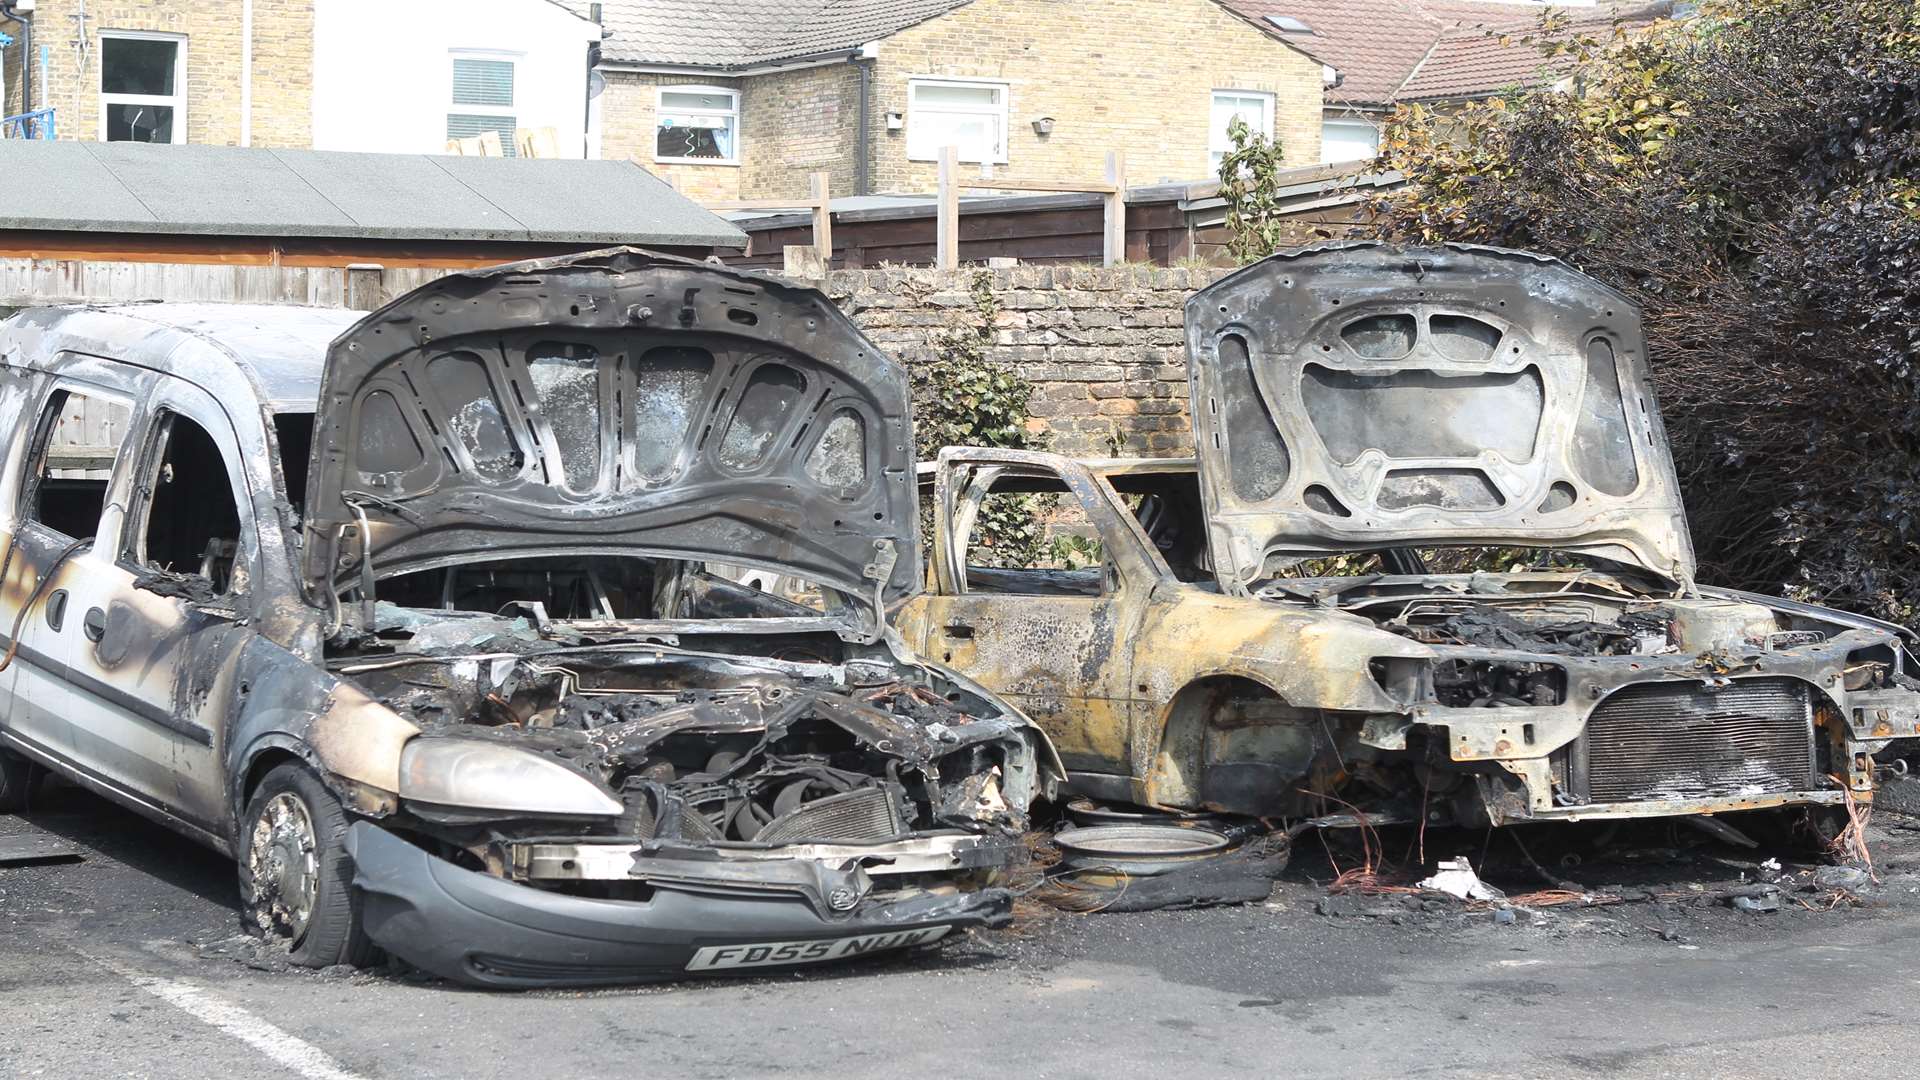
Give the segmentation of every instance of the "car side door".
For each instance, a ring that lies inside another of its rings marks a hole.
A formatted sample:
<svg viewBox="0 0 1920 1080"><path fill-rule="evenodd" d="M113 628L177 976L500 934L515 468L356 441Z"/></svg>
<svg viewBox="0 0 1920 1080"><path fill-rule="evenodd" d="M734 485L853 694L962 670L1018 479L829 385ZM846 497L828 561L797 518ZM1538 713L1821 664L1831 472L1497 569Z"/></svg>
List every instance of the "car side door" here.
<svg viewBox="0 0 1920 1080"><path fill-rule="evenodd" d="M71 691L100 742L114 751L106 768L178 819L214 835L224 834L226 784L221 759L224 718L237 656L252 633L247 617L258 558L246 470L228 411L205 390L177 378L150 372L144 417L129 454L123 527L78 558L69 603L75 631L66 640Z"/></svg>
<svg viewBox="0 0 1920 1080"><path fill-rule="evenodd" d="M10 737L34 754L117 788L130 778L111 766L117 748L102 744L73 692L66 660L69 638L79 632L72 608L72 592L85 576L77 562L88 549L116 531L121 500L112 495L135 421L137 396L128 385L116 385L114 371L89 358L56 357L57 375L27 371L11 375L27 387L18 417L18 458L10 457L7 540L0 561L0 595L5 597L5 678L11 701L6 721Z"/></svg>
<svg viewBox="0 0 1920 1080"><path fill-rule="evenodd" d="M1130 717L1136 692L1131 679L1135 640L1160 569L1105 485L1071 460L1043 454L947 451L935 480L935 566L930 593L912 602L901 618L926 656L945 662L1010 700L1045 730L1071 772L1128 775ZM1027 514L1044 525L1042 536L993 547L987 521L1016 521Z"/></svg>

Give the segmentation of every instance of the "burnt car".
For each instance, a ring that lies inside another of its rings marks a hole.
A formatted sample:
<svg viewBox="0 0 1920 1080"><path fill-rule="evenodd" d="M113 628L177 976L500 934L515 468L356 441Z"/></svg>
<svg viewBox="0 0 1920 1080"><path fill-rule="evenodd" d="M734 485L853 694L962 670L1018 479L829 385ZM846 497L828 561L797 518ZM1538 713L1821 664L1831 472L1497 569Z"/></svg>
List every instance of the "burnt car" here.
<svg viewBox="0 0 1920 1080"><path fill-rule="evenodd" d="M1910 632L1867 617L1699 584L1675 471L1650 384L1639 316L1623 296L1546 257L1465 246L1416 251L1345 243L1275 256L1228 276L1193 296L1186 312L1196 460L1079 461L1044 453L950 447L934 466L934 583L896 615L910 644L1007 696L1049 732L1081 793L1168 809L1304 816L1361 810L1374 819L1488 823L1681 815L1802 807L1829 831L1920 743L1920 695ZM1008 560L981 523L1037 510L1064 542L1056 561Z"/></svg>
<svg viewBox="0 0 1920 1080"><path fill-rule="evenodd" d="M236 858L245 919L311 966L366 962L380 948L446 978L492 986L596 983L818 962L935 941L960 928L1004 925L1028 804L1060 774L1053 752L1023 717L968 680L917 662L881 617L921 582L906 376L819 293L686 260L616 250L452 275L371 313L170 304L29 310L0 325L0 429L9 432L0 496L0 603L10 638L0 679L0 799L17 809L37 763ZM782 596L737 581L741 567L788 584Z"/></svg>

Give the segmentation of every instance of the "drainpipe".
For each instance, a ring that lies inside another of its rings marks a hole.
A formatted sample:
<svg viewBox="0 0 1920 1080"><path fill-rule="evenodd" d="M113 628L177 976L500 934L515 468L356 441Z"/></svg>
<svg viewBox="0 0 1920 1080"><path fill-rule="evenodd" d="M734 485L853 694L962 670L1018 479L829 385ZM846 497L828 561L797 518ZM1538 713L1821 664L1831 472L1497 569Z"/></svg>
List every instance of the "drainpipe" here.
<svg viewBox="0 0 1920 1080"><path fill-rule="evenodd" d="M582 149L583 159L591 159L593 149L591 137L595 74L602 55L601 39L588 43L583 108ZM601 27L601 34L604 39L603 10L602 3L589 4L589 18L597 27Z"/></svg>
<svg viewBox="0 0 1920 1080"><path fill-rule="evenodd" d="M0 16L19 22L22 29L21 38L21 75L22 93L20 113L33 112L33 27L32 4L28 4L28 11L17 10L18 0L0 0ZM0 95L0 106L4 105L3 95ZM4 108L0 108L0 113L4 113Z"/></svg>
<svg viewBox="0 0 1920 1080"><path fill-rule="evenodd" d="M870 179L870 108L872 85L873 58L864 53L853 60L858 76L857 141L855 179L855 195L869 195Z"/></svg>
<svg viewBox="0 0 1920 1080"><path fill-rule="evenodd" d="M239 145L246 148L251 145L251 124L253 77L253 28L254 0L243 0L242 11L242 32L240 104L240 124Z"/></svg>

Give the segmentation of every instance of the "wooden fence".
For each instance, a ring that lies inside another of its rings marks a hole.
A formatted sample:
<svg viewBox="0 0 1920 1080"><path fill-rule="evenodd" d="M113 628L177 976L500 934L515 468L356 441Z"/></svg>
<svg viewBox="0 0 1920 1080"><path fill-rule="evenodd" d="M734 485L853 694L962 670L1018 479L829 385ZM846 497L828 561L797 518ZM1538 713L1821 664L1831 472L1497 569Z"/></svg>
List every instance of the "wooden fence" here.
<svg viewBox="0 0 1920 1080"><path fill-rule="evenodd" d="M50 304L156 301L285 304L370 310L405 292L451 272L452 268L427 267L383 268L377 266L313 267L165 263L18 258L0 260L0 311Z"/></svg>

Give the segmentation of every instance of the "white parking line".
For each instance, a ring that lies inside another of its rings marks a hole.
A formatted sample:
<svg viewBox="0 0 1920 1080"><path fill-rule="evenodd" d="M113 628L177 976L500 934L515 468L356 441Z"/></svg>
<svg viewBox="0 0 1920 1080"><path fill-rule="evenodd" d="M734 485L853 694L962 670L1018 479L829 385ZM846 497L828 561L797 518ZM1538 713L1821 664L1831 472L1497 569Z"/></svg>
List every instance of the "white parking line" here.
<svg viewBox="0 0 1920 1080"><path fill-rule="evenodd" d="M183 981L147 974L121 963L67 946L71 950L205 1023L245 1043L282 1066L308 1080L366 1080L363 1076L345 1069L321 1049L285 1031L245 1009L225 1001L203 989Z"/></svg>

